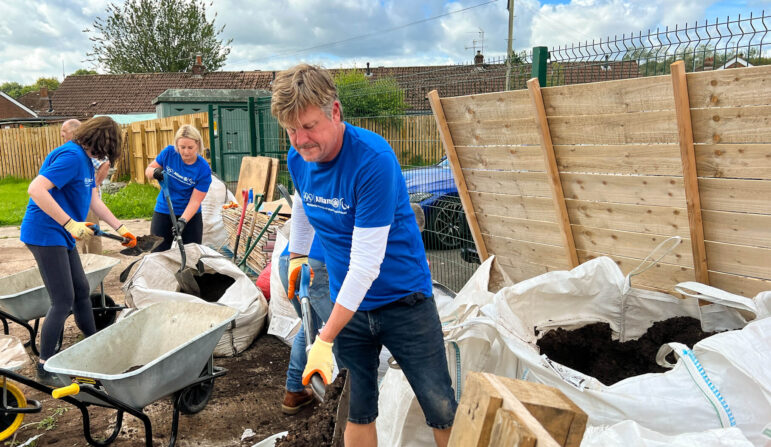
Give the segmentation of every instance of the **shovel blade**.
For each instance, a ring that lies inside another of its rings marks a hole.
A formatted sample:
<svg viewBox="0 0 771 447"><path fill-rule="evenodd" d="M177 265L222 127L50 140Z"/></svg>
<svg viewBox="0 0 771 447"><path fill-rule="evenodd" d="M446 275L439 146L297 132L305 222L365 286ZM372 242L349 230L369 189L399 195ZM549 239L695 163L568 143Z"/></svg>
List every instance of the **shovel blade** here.
<svg viewBox="0 0 771 447"><path fill-rule="evenodd" d="M185 268L180 271L175 272L175 277L180 287L181 292L193 295L199 297L202 295L196 278L197 269L193 268Z"/></svg>
<svg viewBox="0 0 771 447"><path fill-rule="evenodd" d="M120 251L120 253L129 256L137 256L141 254L146 252L150 252L160 245L163 241L162 237L154 235L147 235L145 236L139 236L137 239L137 246L130 248L126 248Z"/></svg>
<svg viewBox="0 0 771 447"><path fill-rule="evenodd" d="M342 370L340 373L345 375L344 385L341 393L339 397L335 422L335 424L331 446L336 447L344 447L344 434L347 422L349 412L350 394L350 378L347 370Z"/></svg>

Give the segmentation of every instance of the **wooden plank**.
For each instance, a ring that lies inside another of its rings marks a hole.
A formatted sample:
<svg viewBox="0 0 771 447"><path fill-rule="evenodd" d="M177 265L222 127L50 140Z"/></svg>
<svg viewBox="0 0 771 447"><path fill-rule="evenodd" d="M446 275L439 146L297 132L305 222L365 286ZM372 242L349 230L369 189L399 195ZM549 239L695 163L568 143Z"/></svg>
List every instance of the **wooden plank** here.
<svg viewBox="0 0 771 447"><path fill-rule="evenodd" d="M261 194L266 195L268 191L268 182L272 173L272 169L273 159L269 157L256 157L246 156L241 159L241 163L235 196L240 206L244 206L241 191L246 190L253 189L254 194Z"/></svg>
<svg viewBox="0 0 771 447"><path fill-rule="evenodd" d="M552 87L542 89L546 113L551 116L572 115L570 116L627 113L675 109L672 100L672 86L667 76L654 76L650 77Z"/></svg>
<svg viewBox="0 0 771 447"><path fill-rule="evenodd" d="M671 293L675 285L681 282L692 281L694 276L694 272L693 268L678 266L666 263L659 262L652 268L639 275L633 277L632 282L633 287L639 287ZM605 253L583 250L578 250L579 259L582 263L600 256L608 256L619 266L625 276L640 264L643 259L632 258L619 255L609 255Z"/></svg>
<svg viewBox="0 0 771 447"><path fill-rule="evenodd" d="M570 116L549 116L549 123L553 145L600 144L616 145L621 144L672 144L677 142L677 129L674 111L655 111L651 112L642 112L617 114ZM483 141L494 141L500 139L498 135L488 135ZM495 126L486 126L485 130L493 133Z"/></svg>
<svg viewBox="0 0 771 447"><path fill-rule="evenodd" d="M494 423L497 410L501 408L503 399L495 389L480 373L470 372L466 377L463 387L463 393L459 402L449 440L448 447L487 447L490 442L490 432Z"/></svg>
<svg viewBox="0 0 771 447"><path fill-rule="evenodd" d="M558 167L561 173L574 172L648 175L681 175L681 163L678 146L673 144L656 144L636 145L630 144L628 145L583 145L555 146Z"/></svg>
<svg viewBox="0 0 771 447"><path fill-rule="evenodd" d="M682 178L661 176L626 176L579 174L561 174L563 188L566 198L578 200L604 202L633 204L651 206L672 206L685 208L685 201Z"/></svg>
<svg viewBox="0 0 771 447"><path fill-rule="evenodd" d="M572 200L566 200L567 206L571 221L575 225L648 234L669 235L676 235L686 238L690 237L686 210L682 208L659 206L644 206Z"/></svg>
<svg viewBox="0 0 771 447"><path fill-rule="evenodd" d="M527 409L516 397L507 385L511 379L501 377L488 373L481 373L486 380L499 392L503 399L501 408L512 411L516 416L521 425L525 426L537 439L537 447L555 447L560 445L546 429Z"/></svg>
<svg viewBox="0 0 771 447"><path fill-rule="evenodd" d="M491 440L488 447L509 447L513 446L522 447L535 447L537 442L537 437L524 425L519 423L514 412L500 408L496 413L490 435Z"/></svg>
<svg viewBox="0 0 771 447"><path fill-rule="evenodd" d="M492 120L500 120L504 121L518 118L524 115L528 115L532 112L527 92L523 90L512 90L510 91L446 98L442 98L442 104L448 124L452 125L458 122L470 122Z"/></svg>
<svg viewBox="0 0 771 447"><path fill-rule="evenodd" d="M470 191L496 193L503 193L515 195L542 197L551 199L551 192L548 182L547 176L545 172L523 172L501 171L483 171L463 169L462 172Z"/></svg>
<svg viewBox="0 0 771 447"><path fill-rule="evenodd" d="M710 271L711 285L720 289L743 296L751 298L762 292L771 290L771 281L764 279L752 278L712 271Z"/></svg>
<svg viewBox="0 0 771 447"><path fill-rule="evenodd" d="M512 281L513 284L535 277L548 272L562 269L529 263L513 257L510 257L505 254L496 254L496 261L498 265L509 277Z"/></svg>
<svg viewBox="0 0 771 447"><path fill-rule="evenodd" d="M771 105L771 66L760 66L737 69L709 71L703 72L688 73L686 78L688 83L689 101L692 108L734 107L760 105Z"/></svg>
<svg viewBox="0 0 771 447"><path fill-rule="evenodd" d="M732 107L708 109L691 109L691 115L693 128L694 142L706 144L713 143L736 144L768 143L771 139L771 106L747 106L745 107Z"/></svg>
<svg viewBox="0 0 771 447"><path fill-rule="evenodd" d="M727 273L754 277L771 280L771 249L706 241L706 250L710 260L710 269Z"/></svg>
<svg viewBox="0 0 771 447"><path fill-rule="evenodd" d="M527 263L545 266L551 269L564 270L570 269L570 265L563 255L564 254L563 247L558 246L511 239L494 235L482 234L486 244L489 248L491 254ZM510 260L507 264L516 266L517 264Z"/></svg>
<svg viewBox="0 0 771 447"><path fill-rule="evenodd" d="M699 177L746 178L771 180L771 144L701 144L695 146L696 162Z"/></svg>
<svg viewBox="0 0 771 447"><path fill-rule="evenodd" d="M762 180L748 180L704 178L699 180L699 188L702 205L702 209L708 210L763 214L769 213L769 199L771 195L771 182Z"/></svg>
<svg viewBox="0 0 771 447"><path fill-rule="evenodd" d="M270 202L275 199L274 195L275 195L276 184L278 175L279 160L271 157L271 170L270 175L268 179L267 186L267 191L265 197L267 197Z"/></svg>
<svg viewBox="0 0 771 447"><path fill-rule="evenodd" d="M491 215L504 216L516 218L550 222L556 223L556 219L551 202L548 198L489 193L469 192L476 213Z"/></svg>
<svg viewBox="0 0 771 447"><path fill-rule="evenodd" d="M464 122L454 123L449 127L453 142L459 146L517 145L540 145L539 136L533 118L516 118L509 120L479 120L472 122Z"/></svg>
<svg viewBox="0 0 771 447"><path fill-rule="evenodd" d="M538 146L512 146L489 146L485 147L465 146L456 146L456 150L460 163L463 168L482 170L487 169L521 171L544 171L542 149Z"/></svg>
<svg viewBox="0 0 771 447"><path fill-rule="evenodd" d="M559 389L539 383L501 377L497 379L502 382L533 416L549 433L556 442L564 446L579 447L587 424L588 416Z"/></svg>
<svg viewBox="0 0 771 447"><path fill-rule="evenodd" d="M710 241L734 244L756 246L766 248L771 248L771 215L764 214L733 213L718 211L703 210L705 238Z"/></svg>
<svg viewBox="0 0 771 447"><path fill-rule="evenodd" d="M555 213L560 230L566 257L572 269L578 265L575 245L562 187L551 137L538 79L532 78L526 82L535 113L534 116L541 140L541 146L543 150L544 163L549 181Z"/></svg>
<svg viewBox="0 0 771 447"><path fill-rule="evenodd" d="M458 190L458 194L464 209L466 218L479 256L481 261L487 260L488 256L486 245L481 234L474 209L469 194L469 189L466 182L465 175L461 170L461 166L455 150L455 142L446 121L441 101L436 90L432 90L428 95L429 101L436 120L437 126L451 166L455 183Z"/></svg>
<svg viewBox="0 0 771 447"><path fill-rule="evenodd" d="M576 240L576 249L604 253L608 255L616 255L643 260L657 245L673 235L659 235L620 231L574 225L573 228ZM682 266L693 267L693 261L690 254L691 250L691 241L683 240L673 251L663 258L661 262Z"/></svg>
<svg viewBox="0 0 771 447"><path fill-rule="evenodd" d="M483 214L478 214L478 218L481 231L484 234L518 240L559 246L562 242L560 227L556 223Z"/></svg>
<svg viewBox="0 0 771 447"><path fill-rule="evenodd" d="M695 272L695 280L704 284L709 284L707 253L704 244L704 235L701 211L701 205L694 150L693 137L684 61L677 61L671 65L671 75L674 95L683 173L683 182L685 190L687 214L688 213L693 265Z"/></svg>

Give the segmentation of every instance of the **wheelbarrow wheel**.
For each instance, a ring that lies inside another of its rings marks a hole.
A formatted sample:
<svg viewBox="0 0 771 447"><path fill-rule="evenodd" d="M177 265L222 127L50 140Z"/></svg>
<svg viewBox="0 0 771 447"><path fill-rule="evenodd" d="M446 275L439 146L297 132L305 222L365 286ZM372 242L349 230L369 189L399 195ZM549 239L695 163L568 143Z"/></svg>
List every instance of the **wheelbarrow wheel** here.
<svg viewBox="0 0 771 447"><path fill-rule="evenodd" d="M201 411L205 408L213 393L214 387L214 380L204 381L179 391L174 395L175 399L179 399L179 408L182 413L188 415L195 414Z"/></svg>
<svg viewBox="0 0 771 447"><path fill-rule="evenodd" d="M16 413L3 410L15 408L19 409L27 407L27 401L21 390L12 383L6 382L4 392L6 392L6 405L0 409L0 441L7 439L14 434L21 425L24 418L24 413Z"/></svg>
<svg viewBox="0 0 771 447"><path fill-rule="evenodd" d="M108 309L102 308L101 293L91 293L90 298L94 315L95 324L97 331L101 330L109 326L115 322L117 311L108 308L115 307L115 302L110 296L105 294L105 305Z"/></svg>

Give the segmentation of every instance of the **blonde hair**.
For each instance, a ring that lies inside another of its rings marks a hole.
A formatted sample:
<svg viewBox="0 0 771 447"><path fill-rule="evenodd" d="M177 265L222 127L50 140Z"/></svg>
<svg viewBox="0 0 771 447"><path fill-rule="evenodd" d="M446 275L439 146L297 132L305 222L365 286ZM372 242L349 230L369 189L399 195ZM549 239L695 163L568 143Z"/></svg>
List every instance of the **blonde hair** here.
<svg viewBox="0 0 771 447"><path fill-rule="evenodd" d="M339 100L334 82L328 71L321 67L304 64L300 64L287 70L279 72L272 84L271 112L283 127L291 127L297 123L301 112L310 106L317 106L331 119L334 102ZM340 112L342 120L342 106L340 106Z"/></svg>
<svg viewBox="0 0 771 447"><path fill-rule="evenodd" d="M198 147L197 152L200 154L202 150L203 143L201 134L195 127L189 124L183 124L178 130L175 135L175 150L179 151L176 146L177 146L177 141L181 138L187 138L196 141Z"/></svg>

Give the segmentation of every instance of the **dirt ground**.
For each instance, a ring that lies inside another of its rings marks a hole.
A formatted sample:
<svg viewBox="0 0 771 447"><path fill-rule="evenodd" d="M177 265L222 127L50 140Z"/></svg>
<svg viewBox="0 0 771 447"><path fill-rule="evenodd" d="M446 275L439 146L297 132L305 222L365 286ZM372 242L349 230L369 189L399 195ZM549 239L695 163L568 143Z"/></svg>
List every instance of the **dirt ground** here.
<svg viewBox="0 0 771 447"><path fill-rule="evenodd" d="M289 356L289 347L273 336L261 334L251 346L237 357L215 358L215 365L227 368L228 374L215 381L215 391L208 405L198 415L180 415L177 446L250 446L273 434L287 430L296 418L307 418L313 413L315 406L306 408L295 416L286 416L281 411L286 368ZM39 434L37 446L54 445L58 447L86 446L80 412L74 407L26 387L22 387L26 397L41 401L43 409L41 413L26 416L21 428L16 433L15 443L6 445L18 445ZM0 227L0 250L3 259L0 263L0 277L37 266L32 256L20 241L18 227ZM148 405L144 410L153 423L154 446L168 445L171 426L172 404L168 397ZM106 292L119 304L124 304L124 297L118 277L121 271L136 258L124 256L118 252L123 248L117 241L103 239L103 254L121 259L121 263L111 270L104 282ZM144 445L144 431L142 422L126 414L120 436L112 445L117 447ZM97 439L110 433L115 419L115 410L91 407L92 434ZM71 316L65 325L64 348L76 343L80 334ZM136 236L149 234L149 221L135 220L125 222ZM31 361L18 372L34 379L34 356L28 348ZM25 341L30 337L26 330L11 322L11 333ZM254 434L242 440L242 435L249 429Z"/></svg>

